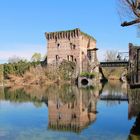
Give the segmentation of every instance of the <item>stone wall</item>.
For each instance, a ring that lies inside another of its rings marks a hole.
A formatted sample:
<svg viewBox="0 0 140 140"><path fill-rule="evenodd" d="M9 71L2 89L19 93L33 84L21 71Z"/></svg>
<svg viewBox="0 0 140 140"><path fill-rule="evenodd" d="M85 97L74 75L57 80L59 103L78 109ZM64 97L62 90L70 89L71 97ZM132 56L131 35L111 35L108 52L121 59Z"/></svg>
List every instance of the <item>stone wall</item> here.
<svg viewBox="0 0 140 140"><path fill-rule="evenodd" d="M47 53L48 51L47 58L48 64L55 65L59 64L60 63L64 60L72 61L76 63L77 68L79 72L83 71L83 69L87 69L88 65L88 60L89 62L87 55L87 51L88 49L92 49L96 48L96 40L92 37L80 31L80 29L73 29L75 30L64 31L47 33L45 34L48 41L47 48ZM84 66L85 68L82 67ZM83 63L85 64L82 64Z"/></svg>
<svg viewBox="0 0 140 140"><path fill-rule="evenodd" d="M129 69L130 83L131 85L135 85L140 84L140 46L134 46L134 45L130 43L129 46Z"/></svg>

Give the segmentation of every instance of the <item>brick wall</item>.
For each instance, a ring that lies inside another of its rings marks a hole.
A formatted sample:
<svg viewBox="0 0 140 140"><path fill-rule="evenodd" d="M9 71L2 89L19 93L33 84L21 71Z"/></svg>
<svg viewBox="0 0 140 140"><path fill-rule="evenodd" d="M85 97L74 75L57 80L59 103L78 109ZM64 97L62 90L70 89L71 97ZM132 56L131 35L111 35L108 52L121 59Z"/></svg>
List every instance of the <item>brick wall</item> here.
<svg viewBox="0 0 140 140"><path fill-rule="evenodd" d="M48 65L52 64L56 65L61 63L64 59L66 60L75 62L78 70L80 72L84 70L85 68L85 72L88 66L88 63L87 50L90 49L96 48L96 40L94 39L90 36L80 31L80 29L76 29L68 31L56 32L46 33L46 37L48 42L47 45L47 53L48 51L47 57ZM85 62L84 63L84 64L81 63ZM94 57L93 58L94 60Z"/></svg>

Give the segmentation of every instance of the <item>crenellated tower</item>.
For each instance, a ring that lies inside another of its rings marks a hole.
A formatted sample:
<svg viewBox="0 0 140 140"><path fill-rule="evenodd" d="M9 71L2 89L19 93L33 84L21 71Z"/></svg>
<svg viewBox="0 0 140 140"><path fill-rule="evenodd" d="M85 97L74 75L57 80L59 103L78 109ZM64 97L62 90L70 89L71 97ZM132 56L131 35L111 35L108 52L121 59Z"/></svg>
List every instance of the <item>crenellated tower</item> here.
<svg viewBox="0 0 140 140"><path fill-rule="evenodd" d="M77 29L62 31L55 32L51 32L45 33L45 34L47 41L47 60L48 65L58 65L64 60L71 61L75 63L76 63L77 69L77 70L79 73L83 71L88 71L89 67L89 63L92 62L92 63L97 62L96 50L96 40L91 36L83 32L78 28L75 28Z"/></svg>

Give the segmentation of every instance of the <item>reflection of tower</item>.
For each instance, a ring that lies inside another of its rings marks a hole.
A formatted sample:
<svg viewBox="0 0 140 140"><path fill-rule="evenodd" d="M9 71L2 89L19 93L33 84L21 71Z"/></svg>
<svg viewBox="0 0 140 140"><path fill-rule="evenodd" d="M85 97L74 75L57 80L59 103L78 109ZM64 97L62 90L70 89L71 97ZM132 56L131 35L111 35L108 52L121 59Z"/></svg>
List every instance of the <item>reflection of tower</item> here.
<svg viewBox="0 0 140 140"><path fill-rule="evenodd" d="M92 93L87 91L80 90L76 87L70 87L72 86L68 87L67 86L67 91L61 90L61 91L57 97L49 99L48 101L49 119L49 124L48 128L57 130L61 130L78 132L82 130L84 128L90 123L94 121L96 118L96 107L97 99L93 91ZM64 92L63 94L62 91ZM87 93L84 93L85 92Z"/></svg>

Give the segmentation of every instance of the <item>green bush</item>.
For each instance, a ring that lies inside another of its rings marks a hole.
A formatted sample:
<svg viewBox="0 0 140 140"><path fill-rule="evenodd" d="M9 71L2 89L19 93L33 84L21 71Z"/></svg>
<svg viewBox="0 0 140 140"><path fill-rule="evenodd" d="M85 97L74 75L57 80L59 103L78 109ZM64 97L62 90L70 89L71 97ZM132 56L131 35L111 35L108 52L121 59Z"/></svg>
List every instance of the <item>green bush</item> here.
<svg viewBox="0 0 140 140"><path fill-rule="evenodd" d="M3 65L0 65L0 84L3 83Z"/></svg>
<svg viewBox="0 0 140 140"><path fill-rule="evenodd" d="M22 61L22 60L16 63L12 63L4 64L4 69L3 67L4 74L4 78L8 78L9 73L10 74L13 74L19 76L23 76L23 75L26 71L30 69L30 67L34 67L38 65L39 64L41 63L39 62L32 62Z"/></svg>
<svg viewBox="0 0 140 140"><path fill-rule="evenodd" d="M85 72L83 72L79 75L82 77L84 77L91 78L91 79L95 77L95 73Z"/></svg>
<svg viewBox="0 0 140 140"><path fill-rule="evenodd" d="M64 60L64 62L63 60L58 69L59 72L58 73L61 79L65 80L69 80L73 78L74 78L76 67L75 63L73 62Z"/></svg>

